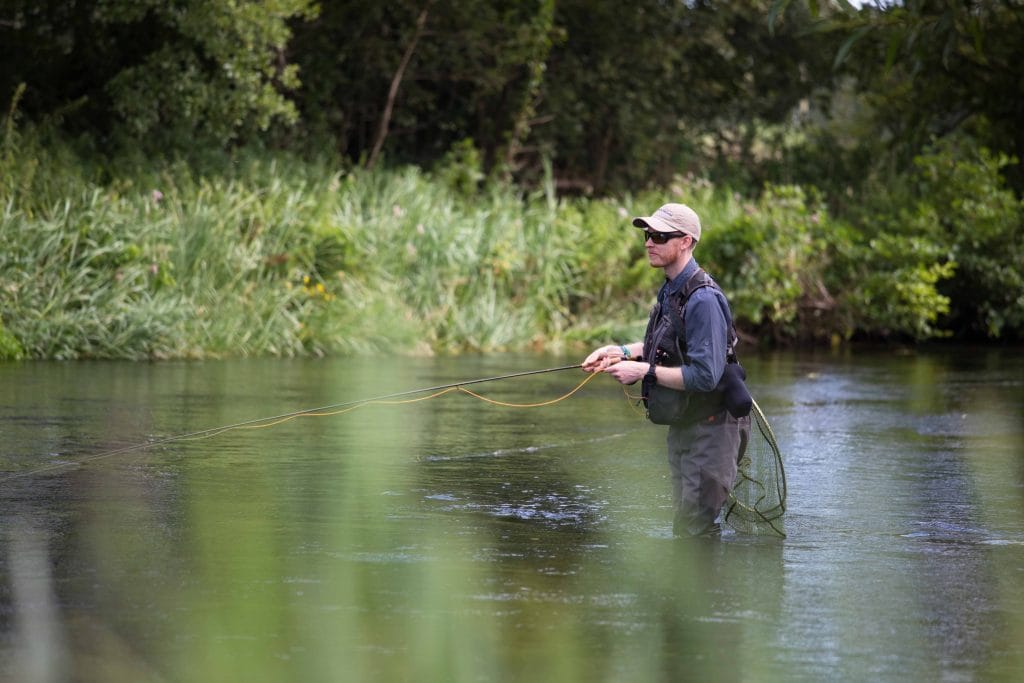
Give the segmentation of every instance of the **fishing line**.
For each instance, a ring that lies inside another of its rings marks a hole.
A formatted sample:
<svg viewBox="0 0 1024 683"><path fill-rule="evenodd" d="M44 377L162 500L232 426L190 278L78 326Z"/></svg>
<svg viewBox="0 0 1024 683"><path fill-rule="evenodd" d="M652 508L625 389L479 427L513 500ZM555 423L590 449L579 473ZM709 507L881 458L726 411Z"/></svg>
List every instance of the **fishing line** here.
<svg viewBox="0 0 1024 683"><path fill-rule="evenodd" d="M394 393L381 396L328 405L317 408L301 410L270 417L257 418L240 422L167 437L103 452L68 462L58 463L18 473L12 473L0 478L0 484L16 478L29 476L52 470L79 465L100 459L179 441L211 438L232 430L268 428L299 417L322 417L342 414L367 405L396 405L413 403L433 399L452 392L464 393L490 404L513 408L532 408L548 406L569 398L600 373L592 373L569 392L557 398L548 401L520 404L496 401L464 388L470 385L581 368L583 364L575 364L463 381ZM403 400L396 399L430 392L429 396Z"/></svg>

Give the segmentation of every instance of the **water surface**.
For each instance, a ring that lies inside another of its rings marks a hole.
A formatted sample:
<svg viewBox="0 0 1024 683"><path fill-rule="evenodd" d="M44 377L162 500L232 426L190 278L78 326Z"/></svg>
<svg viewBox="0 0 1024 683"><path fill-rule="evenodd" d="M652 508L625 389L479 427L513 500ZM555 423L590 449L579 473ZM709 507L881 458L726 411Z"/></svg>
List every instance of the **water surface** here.
<svg viewBox="0 0 1024 683"><path fill-rule="evenodd" d="M423 387L577 362L575 357L509 356L409 359L258 360L145 364L94 362L0 364L0 640L0 679L31 681L356 680L1020 680L1024 671L1024 360L1009 350L950 349L909 353L774 354L746 360L752 389L783 446L789 489L785 539L728 534L714 543L673 540L663 428L647 424L612 380L598 377L569 400L535 410L498 407L456 394L404 405L369 405L340 415L312 417L106 455L119 449L204 429ZM558 397L584 378L576 370L472 386L490 399L526 403Z"/></svg>

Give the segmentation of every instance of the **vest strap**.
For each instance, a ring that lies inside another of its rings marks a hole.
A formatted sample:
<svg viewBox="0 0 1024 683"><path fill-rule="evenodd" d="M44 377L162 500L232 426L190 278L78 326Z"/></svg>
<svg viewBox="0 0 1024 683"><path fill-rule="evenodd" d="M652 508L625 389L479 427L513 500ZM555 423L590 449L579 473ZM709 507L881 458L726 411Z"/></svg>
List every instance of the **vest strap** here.
<svg viewBox="0 0 1024 683"><path fill-rule="evenodd" d="M687 365L688 355L684 349L685 343L685 307L689 299L696 290L705 287L710 287L722 291L716 283L703 269L699 268L687 281L678 297L679 301L678 306L674 306L671 301L665 301L668 305L663 307L673 327L682 360ZM735 344L738 337L729 311L727 306L721 306L727 322L729 336L727 343L726 358L727 362L737 362L737 357L735 351ZM681 341L683 346L678 345Z"/></svg>

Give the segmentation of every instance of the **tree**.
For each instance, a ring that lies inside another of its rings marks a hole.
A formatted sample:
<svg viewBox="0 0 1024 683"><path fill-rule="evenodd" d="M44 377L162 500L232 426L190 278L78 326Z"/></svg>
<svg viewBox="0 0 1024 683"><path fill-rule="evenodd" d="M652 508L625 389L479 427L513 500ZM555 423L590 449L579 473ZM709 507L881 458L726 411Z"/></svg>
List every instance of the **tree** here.
<svg viewBox="0 0 1024 683"><path fill-rule="evenodd" d="M355 160L371 154L386 113L387 135L380 152L393 163L431 164L468 139L482 150L488 167L508 157L505 152L516 131L526 132L531 94L542 77L547 45L558 37L549 20L545 21L552 0L513 3L499 0L439 0L429 5L429 16L420 30L419 18L428 4L423 0L398 0L386 3L364 0L325 4L317 20L297 27L292 51L304 77L299 102L308 138L316 145L326 137L334 139L339 152ZM400 89L392 88L401 73Z"/></svg>
<svg viewBox="0 0 1024 683"><path fill-rule="evenodd" d="M617 4L567 0L559 3L555 22L567 32L568 40L552 52L544 89L542 112L554 120L537 136L556 153L556 171L573 185L603 189L667 184L673 176L689 169L704 175L716 163L749 170L755 135L767 124L787 123L801 100L810 96L830 74L817 39L803 40L796 38L808 19L807 11L790 11L785 28L771 35L766 20L769 2L758 0L724 3L705 0L668 3L650 0L630 4L629 12Z"/></svg>
<svg viewBox="0 0 1024 683"><path fill-rule="evenodd" d="M1020 77L1020 65L1024 59L1024 4L1016 0L909 0L899 3L879 2L855 8L844 0L825 5L815 0L805 0L805 5L818 19L814 31L839 37L833 60L836 72L852 76L875 125L876 138L886 140L892 156L888 169L910 167L912 159L936 139L965 132L990 149L1004 152L1019 160L1024 154L1024 129L1018 123L1024 119L1024 81ZM1024 170L1016 163L1003 169L1012 187L1019 193L1024 192ZM783 10L791 5L791 0L773 0L772 7L773 26Z"/></svg>
<svg viewBox="0 0 1024 683"><path fill-rule="evenodd" d="M401 82L407 67L425 27L431 6L436 0L427 0L416 21L415 29L403 53L402 57L391 81L387 99L374 142L367 163L367 168L372 168L380 154L388 129L395 102Z"/></svg>
<svg viewBox="0 0 1024 683"><path fill-rule="evenodd" d="M1 95L9 96L21 82L28 85L22 106L30 118L64 117L68 128L158 146L192 144L202 138L223 142L264 131L275 121L295 121L297 112L285 93L299 85L296 67L288 63L286 49L291 34L288 19L312 17L315 13L313 0L241 0L234 2L130 0L31 2L27 0L6 0L0 25Z"/></svg>

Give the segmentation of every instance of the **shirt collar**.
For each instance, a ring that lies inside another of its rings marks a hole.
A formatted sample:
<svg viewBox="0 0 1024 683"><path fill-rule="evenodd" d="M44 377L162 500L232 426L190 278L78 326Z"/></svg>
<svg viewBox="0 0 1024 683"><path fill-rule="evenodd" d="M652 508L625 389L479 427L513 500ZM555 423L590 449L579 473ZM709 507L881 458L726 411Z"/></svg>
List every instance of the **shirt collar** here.
<svg viewBox="0 0 1024 683"><path fill-rule="evenodd" d="M692 275L695 274L699 266L694 258L691 258L683 269L675 278L671 279L666 278L666 281L662 288L663 293L674 295L681 291Z"/></svg>

